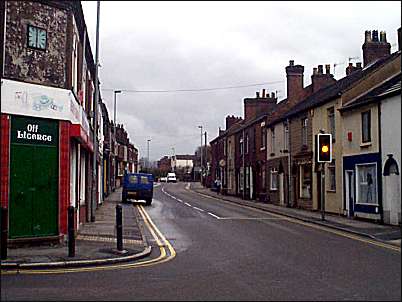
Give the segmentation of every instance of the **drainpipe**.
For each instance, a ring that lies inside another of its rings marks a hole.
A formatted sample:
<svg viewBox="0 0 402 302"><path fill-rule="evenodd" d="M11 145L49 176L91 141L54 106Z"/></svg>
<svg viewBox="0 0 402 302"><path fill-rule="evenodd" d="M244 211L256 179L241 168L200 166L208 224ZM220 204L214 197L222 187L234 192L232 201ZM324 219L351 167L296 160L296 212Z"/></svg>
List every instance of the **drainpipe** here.
<svg viewBox="0 0 402 302"><path fill-rule="evenodd" d="M288 175L287 179L288 183L288 192L287 207L290 207L291 205L292 184L291 177L291 145L290 132L291 134L290 127L290 122L289 118L287 118L288 136Z"/></svg>
<svg viewBox="0 0 402 302"><path fill-rule="evenodd" d="M242 133L243 147L242 154L243 170L243 186L242 195L243 201L245 198L245 167L245 142L244 131L244 127Z"/></svg>
<svg viewBox="0 0 402 302"><path fill-rule="evenodd" d="M379 190L377 190L378 194L379 207L380 217L380 224L384 224L383 203L383 201L382 196L383 198L382 189L383 191L382 185L382 148L381 143L382 145L381 134L381 101L379 101L377 107L378 105L378 137L380 160L380 167L381 171L380 175L381 177L378 177L378 172L377 175L377 182Z"/></svg>

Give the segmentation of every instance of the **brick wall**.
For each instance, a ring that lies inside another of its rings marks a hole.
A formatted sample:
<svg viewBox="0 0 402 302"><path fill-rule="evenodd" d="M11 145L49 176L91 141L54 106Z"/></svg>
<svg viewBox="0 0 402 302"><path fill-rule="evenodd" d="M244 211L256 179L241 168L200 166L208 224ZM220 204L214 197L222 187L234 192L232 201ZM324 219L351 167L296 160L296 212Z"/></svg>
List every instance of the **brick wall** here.
<svg viewBox="0 0 402 302"><path fill-rule="evenodd" d="M6 10L6 24L7 28L6 32L4 77L17 80L63 88L66 86L66 51L67 29L67 11L62 9L36 2L20 1L7 1ZM46 50L37 50L28 48L28 24L42 28L47 31L47 43Z"/></svg>

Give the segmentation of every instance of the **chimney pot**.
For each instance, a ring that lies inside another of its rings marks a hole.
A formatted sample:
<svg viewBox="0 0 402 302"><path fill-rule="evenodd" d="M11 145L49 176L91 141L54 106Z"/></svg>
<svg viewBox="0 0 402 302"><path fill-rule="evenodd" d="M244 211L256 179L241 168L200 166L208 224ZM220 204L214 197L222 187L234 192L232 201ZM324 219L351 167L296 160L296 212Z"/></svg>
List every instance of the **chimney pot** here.
<svg viewBox="0 0 402 302"><path fill-rule="evenodd" d="M315 66L313 69L313 75L316 75L317 73L317 69Z"/></svg>
<svg viewBox="0 0 402 302"><path fill-rule="evenodd" d="M365 42L371 42L371 31L367 30L365 32Z"/></svg>
<svg viewBox="0 0 402 302"><path fill-rule="evenodd" d="M372 35L372 40L373 42L377 42L379 41L378 38L378 30L373 30Z"/></svg>
<svg viewBox="0 0 402 302"><path fill-rule="evenodd" d="M381 31L380 34L380 42L386 43L387 42L386 39L386 32L385 31Z"/></svg>
<svg viewBox="0 0 402 302"><path fill-rule="evenodd" d="M326 64L325 66L326 72L326 74L330 74L330 64Z"/></svg>
<svg viewBox="0 0 402 302"><path fill-rule="evenodd" d="M357 69L358 68L362 68L362 64L363 63L359 62L357 63L356 64Z"/></svg>
<svg viewBox="0 0 402 302"><path fill-rule="evenodd" d="M257 90L256 94L256 98L259 98L260 96L260 94Z"/></svg>
<svg viewBox="0 0 402 302"><path fill-rule="evenodd" d="M289 62L289 66L294 66L294 60L290 60Z"/></svg>
<svg viewBox="0 0 402 302"><path fill-rule="evenodd" d="M318 74L323 74L323 65L318 65Z"/></svg>
<svg viewBox="0 0 402 302"><path fill-rule="evenodd" d="M275 98L275 93L273 92L271 92L271 98Z"/></svg>
<svg viewBox="0 0 402 302"><path fill-rule="evenodd" d="M266 96L266 90L264 89L262 89L262 98L265 98Z"/></svg>

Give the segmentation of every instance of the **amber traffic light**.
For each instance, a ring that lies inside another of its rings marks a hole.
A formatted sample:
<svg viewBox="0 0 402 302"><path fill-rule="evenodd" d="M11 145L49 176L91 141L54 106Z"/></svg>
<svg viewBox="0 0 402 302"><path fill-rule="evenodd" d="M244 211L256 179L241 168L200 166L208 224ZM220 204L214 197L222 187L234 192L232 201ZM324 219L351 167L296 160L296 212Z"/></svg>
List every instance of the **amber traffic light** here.
<svg viewBox="0 0 402 302"><path fill-rule="evenodd" d="M326 162L331 162L332 160L332 135L330 134L323 134L321 133L317 135L317 153L318 157L317 158L317 162L321 163Z"/></svg>

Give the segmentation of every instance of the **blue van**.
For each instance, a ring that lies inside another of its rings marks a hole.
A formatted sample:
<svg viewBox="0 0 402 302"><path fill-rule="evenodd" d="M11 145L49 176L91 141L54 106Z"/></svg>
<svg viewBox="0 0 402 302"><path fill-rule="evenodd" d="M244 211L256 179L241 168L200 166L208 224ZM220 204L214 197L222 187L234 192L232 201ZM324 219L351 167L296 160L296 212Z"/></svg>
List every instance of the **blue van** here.
<svg viewBox="0 0 402 302"><path fill-rule="evenodd" d="M153 184L154 178L152 174L142 173L129 173L125 172L123 181L122 202L126 204L128 199L142 200L146 200L146 205L150 205L152 203L153 193Z"/></svg>

